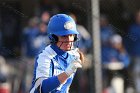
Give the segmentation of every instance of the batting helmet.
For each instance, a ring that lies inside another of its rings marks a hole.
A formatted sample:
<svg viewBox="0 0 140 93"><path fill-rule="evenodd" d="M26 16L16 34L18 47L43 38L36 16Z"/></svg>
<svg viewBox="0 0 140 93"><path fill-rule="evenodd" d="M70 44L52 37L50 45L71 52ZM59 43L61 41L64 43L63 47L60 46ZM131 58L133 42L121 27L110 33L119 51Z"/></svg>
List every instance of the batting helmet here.
<svg viewBox="0 0 140 93"><path fill-rule="evenodd" d="M67 35L72 34L79 34L76 28L76 25L74 20L69 16L65 14L56 14L58 15L54 15L50 20L48 24L48 32L49 34L53 34L59 36Z"/></svg>
<svg viewBox="0 0 140 93"><path fill-rule="evenodd" d="M57 40L58 39L54 36L60 36L72 34L76 34L76 36L75 41L77 38L77 36L79 33L76 28L76 24L74 20L69 16L65 14L56 14L58 15L54 15L54 16L50 18L50 20L48 24L48 31L49 37L52 42L56 42Z"/></svg>

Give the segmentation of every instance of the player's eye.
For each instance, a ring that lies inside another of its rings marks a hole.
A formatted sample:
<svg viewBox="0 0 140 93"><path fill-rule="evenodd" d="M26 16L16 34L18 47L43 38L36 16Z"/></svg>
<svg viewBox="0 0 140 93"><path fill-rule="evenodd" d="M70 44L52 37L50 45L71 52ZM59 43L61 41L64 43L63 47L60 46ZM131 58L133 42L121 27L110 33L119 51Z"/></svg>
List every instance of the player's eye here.
<svg viewBox="0 0 140 93"><path fill-rule="evenodd" d="M71 35L65 35L61 37L71 37L76 35L72 34L69 34Z"/></svg>
<svg viewBox="0 0 140 93"><path fill-rule="evenodd" d="M62 38L68 37L67 36L67 35L63 35Z"/></svg>

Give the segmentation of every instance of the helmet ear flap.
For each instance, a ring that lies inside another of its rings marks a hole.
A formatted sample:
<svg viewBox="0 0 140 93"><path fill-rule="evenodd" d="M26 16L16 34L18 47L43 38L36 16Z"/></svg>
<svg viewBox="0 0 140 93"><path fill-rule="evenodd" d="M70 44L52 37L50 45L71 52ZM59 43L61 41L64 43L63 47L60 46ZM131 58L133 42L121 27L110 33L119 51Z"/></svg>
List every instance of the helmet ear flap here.
<svg viewBox="0 0 140 93"><path fill-rule="evenodd" d="M55 43L58 42L58 37L56 35L52 34L51 35L50 33L49 38L51 42L51 43Z"/></svg>
<svg viewBox="0 0 140 93"><path fill-rule="evenodd" d="M78 39L78 35L75 35L74 40L75 41L79 40Z"/></svg>

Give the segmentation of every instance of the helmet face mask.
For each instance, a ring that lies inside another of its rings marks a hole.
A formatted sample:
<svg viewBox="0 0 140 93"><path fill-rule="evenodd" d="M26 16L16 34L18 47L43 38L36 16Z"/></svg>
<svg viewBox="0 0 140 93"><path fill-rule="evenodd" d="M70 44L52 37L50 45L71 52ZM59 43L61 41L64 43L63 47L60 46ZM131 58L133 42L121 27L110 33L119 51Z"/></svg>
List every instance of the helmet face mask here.
<svg viewBox="0 0 140 93"><path fill-rule="evenodd" d="M56 43L57 46L61 49L65 51L67 51L77 48L74 46L76 42L75 43L76 35L70 34L71 35L59 36L58 37L58 41Z"/></svg>

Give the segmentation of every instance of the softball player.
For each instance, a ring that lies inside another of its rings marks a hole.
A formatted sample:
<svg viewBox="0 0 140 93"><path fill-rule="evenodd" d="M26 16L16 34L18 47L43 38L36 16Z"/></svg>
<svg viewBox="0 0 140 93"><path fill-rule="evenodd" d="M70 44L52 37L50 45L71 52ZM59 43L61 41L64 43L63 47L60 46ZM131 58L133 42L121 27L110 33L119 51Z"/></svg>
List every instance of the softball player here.
<svg viewBox="0 0 140 93"><path fill-rule="evenodd" d="M31 93L69 93L69 88L71 84L74 77L75 73L77 69L82 67L81 63L83 62L83 58L82 53L77 49L79 48L74 48L74 42L78 41L77 40L77 36L79 33L77 32L76 25L73 19L69 16L65 14L56 14L58 15L54 15L50 20L48 26L48 31L49 37L51 41L51 44L46 47L38 56L36 59L34 71L34 77L32 82L32 86L30 92Z"/></svg>

